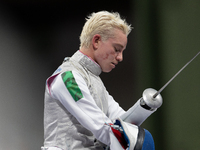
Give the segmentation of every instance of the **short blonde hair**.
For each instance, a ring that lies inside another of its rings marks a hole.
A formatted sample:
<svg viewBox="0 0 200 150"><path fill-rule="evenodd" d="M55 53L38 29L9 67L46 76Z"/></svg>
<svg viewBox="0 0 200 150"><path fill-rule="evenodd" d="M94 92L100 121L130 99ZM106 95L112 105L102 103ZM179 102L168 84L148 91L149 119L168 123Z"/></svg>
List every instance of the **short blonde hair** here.
<svg viewBox="0 0 200 150"><path fill-rule="evenodd" d="M128 35L131 31L132 30L131 25L128 25L127 22L120 17L119 13L115 12L115 13L113 12L111 13L107 11L99 11L101 12L93 13L85 19L87 20L84 26L83 27L82 32L80 36L80 48L84 47L89 48L92 39L95 34L97 34L101 35L102 39L102 40L106 40L111 37L114 36L113 33L113 29L118 29L122 30L124 34L126 34L127 37Z"/></svg>

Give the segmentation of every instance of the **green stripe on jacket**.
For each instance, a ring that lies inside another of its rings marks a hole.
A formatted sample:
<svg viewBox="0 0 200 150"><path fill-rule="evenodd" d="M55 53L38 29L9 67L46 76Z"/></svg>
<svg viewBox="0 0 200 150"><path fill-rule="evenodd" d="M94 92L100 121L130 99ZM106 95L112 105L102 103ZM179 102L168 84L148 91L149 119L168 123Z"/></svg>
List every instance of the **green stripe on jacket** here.
<svg viewBox="0 0 200 150"><path fill-rule="evenodd" d="M72 71L69 71L62 73L62 76L61 74L64 83L68 90L71 95L76 102L82 98L83 98L83 95L78 85L75 80L74 75L73 77Z"/></svg>

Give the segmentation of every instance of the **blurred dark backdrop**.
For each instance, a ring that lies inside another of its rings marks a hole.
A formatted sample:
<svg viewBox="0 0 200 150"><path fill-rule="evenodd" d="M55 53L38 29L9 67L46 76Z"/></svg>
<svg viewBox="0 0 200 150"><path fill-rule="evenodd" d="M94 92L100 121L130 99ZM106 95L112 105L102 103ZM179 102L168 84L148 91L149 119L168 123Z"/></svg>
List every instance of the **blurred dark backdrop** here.
<svg viewBox="0 0 200 150"><path fill-rule="evenodd" d="M40 149L43 143L43 102L45 82L46 78L62 63L64 57L72 55L75 51L79 49L79 36L85 21L85 17L91 13L103 10L118 12L135 28L129 36L127 48L124 53L124 61L118 65L116 69L109 73L102 73L101 77L109 92L122 107L126 110L134 104L142 95L143 90L150 87L158 89L162 86L188 61L199 51L200 28L200 1L196 0L174 1L142 1L126 0L128 1L114 0L106 1L66 0L48 1L44 0L36 1L22 1L24 0L14 1L0 1L0 82L0 145L1 149L12 150L12 149L23 150L31 150ZM199 107L200 73L199 66L200 62L200 58L198 58L182 72L162 93L164 101L163 106L159 109L149 118L145 122L142 126L150 131L153 135L157 150L186 150L191 149L196 150L200 147L199 138L199 126L200 120L199 115L200 111Z"/></svg>

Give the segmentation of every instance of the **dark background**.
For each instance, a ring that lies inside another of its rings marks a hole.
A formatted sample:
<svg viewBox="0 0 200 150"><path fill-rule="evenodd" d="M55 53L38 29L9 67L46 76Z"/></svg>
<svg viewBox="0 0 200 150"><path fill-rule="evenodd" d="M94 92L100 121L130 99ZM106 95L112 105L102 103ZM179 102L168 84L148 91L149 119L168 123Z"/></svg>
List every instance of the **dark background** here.
<svg viewBox="0 0 200 150"><path fill-rule="evenodd" d="M47 1L43 0L37 1L0 1L0 8L0 87L0 145L1 149L12 150L31 150L40 149L43 143L43 102L45 81L62 62L64 57L72 55L75 51L79 49L79 37L86 18L90 13L102 10L113 11L119 12L134 28L129 36L127 48L124 53L124 61L118 65L116 69L109 73L102 73L101 77L109 92L122 107L126 110L134 104L142 95L143 90L150 87L157 89L161 87L188 61L199 51L200 27L200 1L195 0L175 1L170 0L166 1L139 1L129 0L125 1L115 0L105 1L67 0ZM145 122L142 126L150 131L153 135L157 150L186 150L191 149L195 150L199 149L199 126L200 120L199 115L200 111L199 107L200 73L199 66L200 62L200 58L196 58L162 93L164 101L163 106L159 109L149 118Z"/></svg>

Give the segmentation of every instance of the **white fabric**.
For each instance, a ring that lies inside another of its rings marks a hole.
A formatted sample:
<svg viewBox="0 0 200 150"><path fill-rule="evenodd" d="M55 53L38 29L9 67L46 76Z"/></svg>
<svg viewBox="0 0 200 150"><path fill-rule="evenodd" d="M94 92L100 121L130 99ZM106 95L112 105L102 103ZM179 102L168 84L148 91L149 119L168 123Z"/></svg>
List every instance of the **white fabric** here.
<svg viewBox="0 0 200 150"><path fill-rule="evenodd" d="M129 143L128 143L129 145L128 150L134 150L134 148L136 144L138 136L138 131L139 133L138 126L136 126L132 124L125 122L124 123L121 119L120 122L123 128L124 132L124 135L125 133L127 138L128 138Z"/></svg>
<svg viewBox="0 0 200 150"><path fill-rule="evenodd" d="M117 139L111 129L110 131L110 139L111 143L110 146L110 150L124 150L124 149L119 142L118 139Z"/></svg>
<svg viewBox="0 0 200 150"><path fill-rule="evenodd" d="M72 71L74 77L83 95L83 98L76 102L74 100L65 86L61 76L61 74L57 76L51 87L51 93L52 97L59 100L65 107L79 122L82 125L87 129L91 131L95 136L96 138L105 144L108 145L110 144L109 132L108 131L110 127L104 123L112 123L111 119L108 118L96 104L90 93L84 80L81 76L81 75L74 71ZM111 105L115 106L116 105L113 100ZM117 109L114 110L117 112ZM112 107L114 108L116 108L116 107Z"/></svg>
<svg viewBox="0 0 200 150"><path fill-rule="evenodd" d="M41 150L63 150L61 149L56 147L52 147L44 148L46 147L41 147Z"/></svg>
<svg viewBox="0 0 200 150"><path fill-rule="evenodd" d="M111 123L115 119L120 117L125 112L107 91L100 78L99 75L101 71L100 67L93 61L85 55L84 55L78 50L71 58L66 60L57 70L53 75L58 74L55 78L52 76L47 80L47 84L45 94L44 124L44 147L49 147L56 146L64 150L82 149L87 150L103 150L105 145L110 145L110 133L109 135L110 127L105 123ZM71 71L83 95L83 97L76 102L71 95L63 82L61 74L68 71Z"/></svg>
<svg viewBox="0 0 200 150"><path fill-rule="evenodd" d="M140 126L152 113L156 111L156 108L154 111L148 110L142 107L141 108L140 102L140 98L129 110L120 117L123 121L133 124Z"/></svg>
<svg viewBox="0 0 200 150"><path fill-rule="evenodd" d="M129 142L128 144L130 145L128 147L127 150L134 150L137 140L138 136L139 129L138 131L138 126L122 121L119 117L119 119L117 119L120 123L123 130L123 134L125 135ZM111 133L111 141L110 150L124 150L124 149L119 142L112 131L110 131Z"/></svg>
<svg viewBox="0 0 200 150"><path fill-rule="evenodd" d="M112 142L114 138L110 126L107 125L107 123L112 123L112 119L113 120L120 117L125 121L139 125L153 112L146 110L140 106L138 102L126 112L125 112L107 91L101 80L99 76L101 72L100 68L95 62L79 51L77 51L74 55L60 66L56 72L58 75L54 78L51 79L53 81L47 80L47 84L45 92L44 126L44 147L49 147L56 146L64 150L82 149L87 150L103 150L103 145L99 142L101 142L109 146L115 144ZM62 78L62 73L67 71L71 71L80 90L83 95L83 97L76 102L71 95L65 85Z"/></svg>

